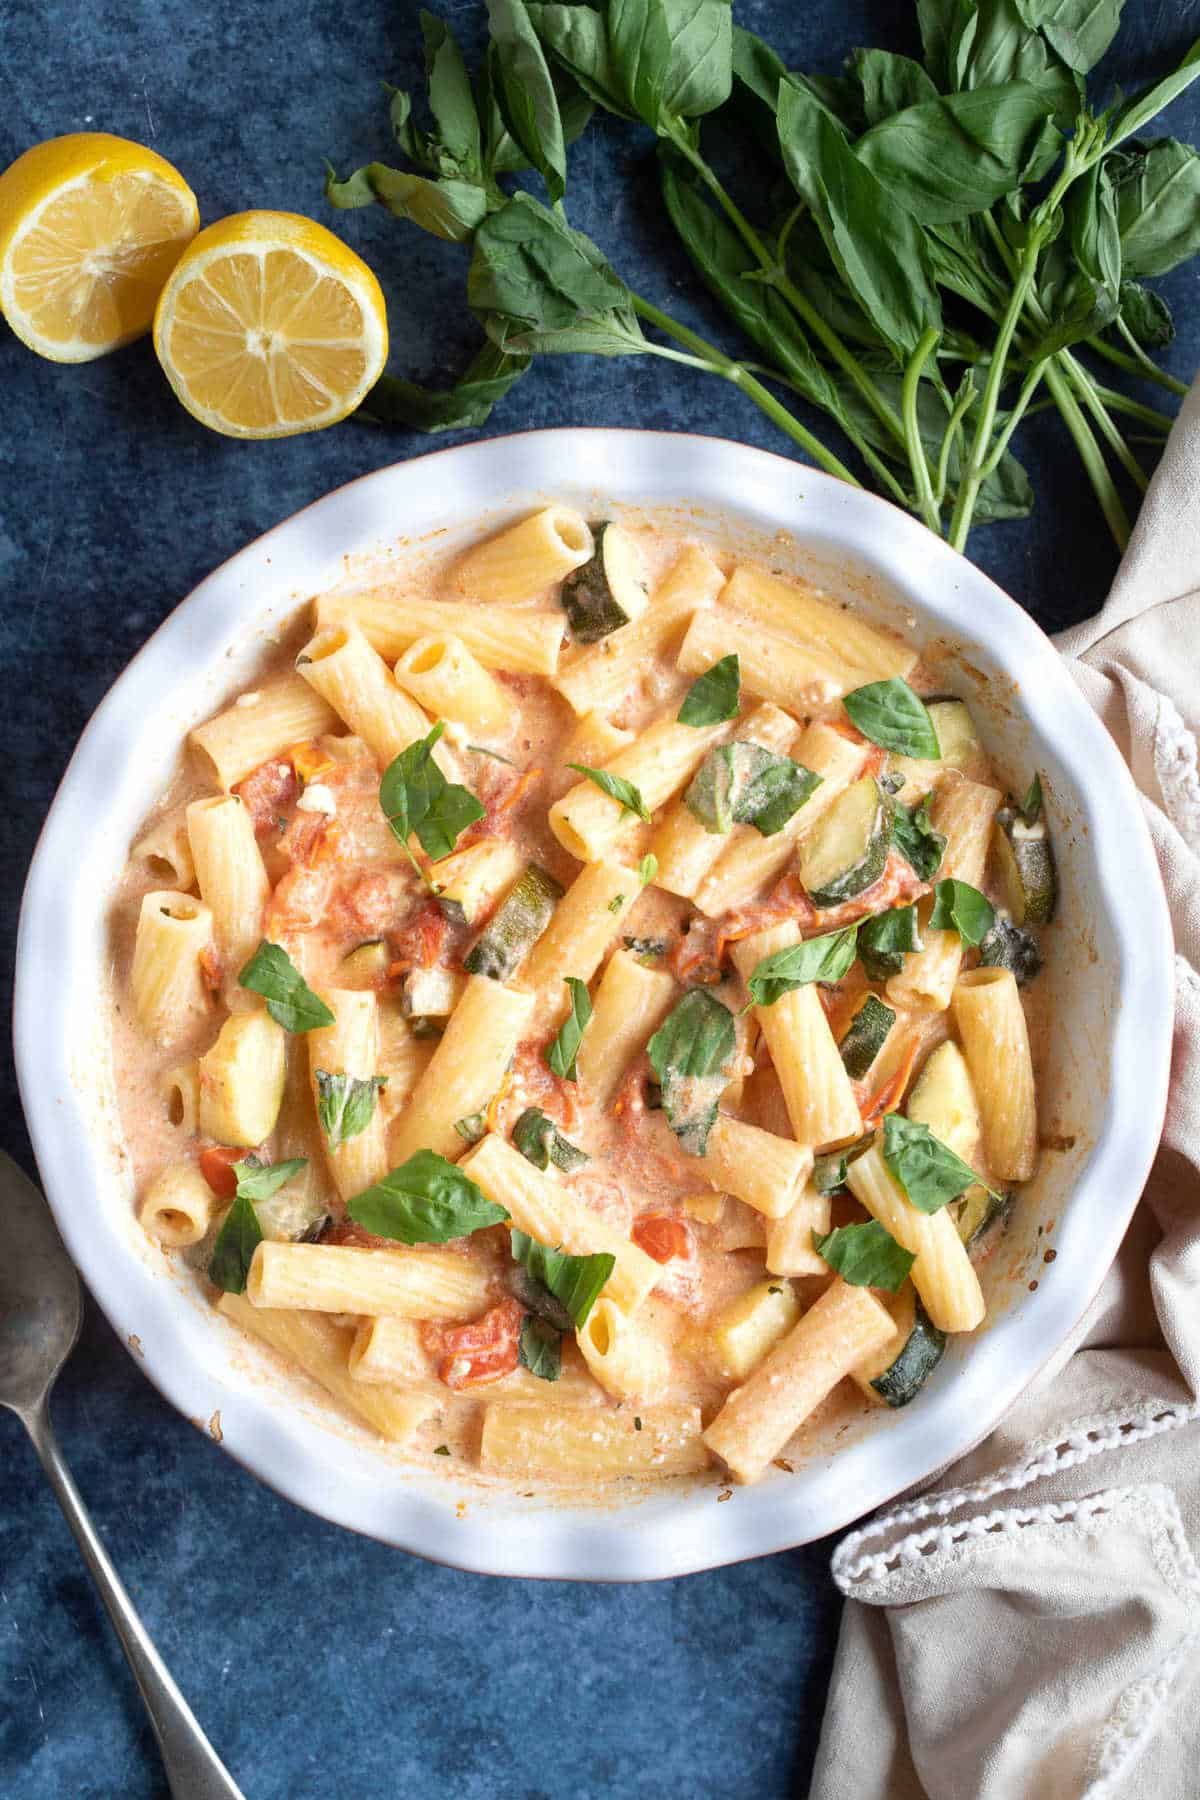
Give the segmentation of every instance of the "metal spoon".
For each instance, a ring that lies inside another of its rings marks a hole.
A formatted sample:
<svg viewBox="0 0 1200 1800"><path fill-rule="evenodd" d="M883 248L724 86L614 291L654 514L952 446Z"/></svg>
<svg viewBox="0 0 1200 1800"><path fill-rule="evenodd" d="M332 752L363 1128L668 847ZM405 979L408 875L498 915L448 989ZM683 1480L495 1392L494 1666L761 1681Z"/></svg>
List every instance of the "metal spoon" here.
<svg viewBox="0 0 1200 1800"><path fill-rule="evenodd" d="M0 1151L0 1221L6 1253L0 1263L0 1403L15 1412L25 1426L106 1607L137 1682L159 1744L173 1800L245 1800L242 1794L216 1755L150 1639L97 1534L63 1458L49 1419L48 1395L79 1334L82 1315L81 1285L41 1194L7 1155Z"/></svg>

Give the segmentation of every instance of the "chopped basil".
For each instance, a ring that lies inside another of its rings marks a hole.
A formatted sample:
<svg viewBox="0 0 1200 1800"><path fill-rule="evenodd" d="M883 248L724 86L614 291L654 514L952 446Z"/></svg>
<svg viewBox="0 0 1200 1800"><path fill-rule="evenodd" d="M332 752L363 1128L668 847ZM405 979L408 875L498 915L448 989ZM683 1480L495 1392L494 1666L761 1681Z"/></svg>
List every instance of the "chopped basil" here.
<svg viewBox="0 0 1200 1800"><path fill-rule="evenodd" d="M271 1165L265 1165L252 1156L233 1165L237 1186L237 1196L253 1201L269 1199L288 1181L303 1168L307 1166L307 1157L293 1158Z"/></svg>
<svg viewBox="0 0 1200 1800"><path fill-rule="evenodd" d="M916 907L911 904L870 917L860 922L857 943L858 953L869 980L883 981L901 972L905 955L923 948Z"/></svg>
<svg viewBox="0 0 1200 1800"><path fill-rule="evenodd" d="M615 1257L610 1253L574 1256L543 1245L520 1230L514 1229L510 1235L513 1259L518 1262L560 1302L577 1328L584 1324L615 1265Z"/></svg>
<svg viewBox="0 0 1200 1800"><path fill-rule="evenodd" d="M956 930L965 945L978 945L992 927L995 917L993 906L980 891L968 883L955 879L946 879L936 884L933 910L928 921L930 929L951 929Z"/></svg>
<svg viewBox="0 0 1200 1800"><path fill-rule="evenodd" d="M669 941L665 938L657 938L633 936L624 936L623 943L632 954L644 959L653 959L661 957L666 954Z"/></svg>
<svg viewBox="0 0 1200 1800"><path fill-rule="evenodd" d="M609 912L614 914L620 911L625 901L625 895L622 893L618 893L609 902L607 908Z"/></svg>
<svg viewBox="0 0 1200 1800"><path fill-rule="evenodd" d="M1043 815L1043 792L1039 773L1035 773L1029 788L1024 797L1016 807L1022 821L1026 827L1033 827Z"/></svg>
<svg viewBox="0 0 1200 1800"><path fill-rule="evenodd" d="M467 1144L472 1145L480 1141L487 1133L486 1108L454 1122L454 1130Z"/></svg>
<svg viewBox="0 0 1200 1800"><path fill-rule="evenodd" d="M657 875L659 866L657 857L652 853L648 853L641 859L638 870L640 882L643 887L653 881Z"/></svg>
<svg viewBox="0 0 1200 1800"><path fill-rule="evenodd" d="M786 993L814 982L836 982L845 974L854 959L858 926L851 925L838 931L811 938L771 954L757 963L747 985L752 1004L770 1006Z"/></svg>
<svg viewBox="0 0 1200 1800"><path fill-rule="evenodd" d="M334 1014L307 984L282 947L264 940L239 973L239 985L264 997L270 1017L290 1033L297 1034L335 1023Z"/></svg>
<svg viewBox="0 0 1200 1800"><path fill-rule="evenodd" d="M738 654L734 653L724 657L696 679L685 698L677 716L679 722L696 727L710 726L736 717L739 709L740 689L740 666Z"/></svg>
<svg viewBox="0 0 1200 1800"><path fill-rule="evenodd" d="M813 1230L812 1247L849 1285L879 1287L896 1293L907 1278L916 1259L914 1254L904 1249L877 1220L840 1227L823 1236Z"/></svg>
<svg viewBox="0 0 1200 1800"><path fill-rule="evenodd" d="M518 1348L519 1363L534 1375L551 1382L558 1380L561 1368L561 1334L551 1324L526 1313L521 1326Z"/></svg>
<svg viewBox="0 0 1200 1800"><path fill-rule="evenodd" d="M254 1253L263 1238L253 1204L247 1196L238 1194L226 1215L217 1237L208 1267L209 1280L224 1291L239 1294L243 1293Z"/></svg>
<svg viewBox="0 0 1200 1800"><path fill-rule="evenodd" d="M933 829L930 816L931 795L927 794L917 806L911 808L897 802L893 817L893 842L920 879L931 882L941 865L947 840L945 835Z"/></svg>
<svg viewBox="0 0 1200 1800"><path fill-rule="evenodd" d="M552 1072L562 1078L572 1081L576 1080L576 1061L584 1030L593 1013L586 982L574 977L566 977L565 981L570 994L570 1010L546 1054L546 1061Z"/></svg>
<svg viewBox="0 0 1200 1800"><path fill-rule="evenodd" d="M843 706L857 729L872 742L896 753L924 760L940 760L941 750L933 720L925 705L905 680L897 677L865 685L845 695Z"/></svg>
<svg viewBox="0 0 1200 1800"><path fill-rule="evenodd" d="M622 819L626 813L636 815L646 823L650 823L650 814L639 790L634 784L619 776L613 775L603 770L575 763L565 765L590 780L604 793L622 806Z"/></svg>
<svg viewBox="0 0 1200 1800"><path fill-rule="evenodd" d="M573 1329L573 1319L560 1300L553 1295L540 1279L536 1279L519 1261L514 1261L509 1274L509 1288L524 1307L558 1331L565 1332Z"/></svg>
<svg viewBox="0 0 1200 1800"><path fill-rule="evenodd" d="M488 1200L474 1181L446 1159L429 1150L420 1150L381 1180L348 1202L347 1215L372 1233L408 1244L444 1243L509 1219L506 1209Z"/></svg>
<svg viewBox="0 0 1200 1800"><path fill-rule="evenodd" d="M451 1453L448 1445L444 1444L437 1445L432 1453L435 1455L449 1457Z"/></svg>
<svg viewBox="0 0 1200 1800"><path fill-rule="evenodd" d="M484 746L474 744L470 744L465 747L469 752L489 758L513 768L519 767L514 760Z"/></svg>
<svg viewBox="0 0 1200 1800"><path fill-rule="evenodd" d="M848 1166L866 1152L875 1141L875 1133L869 1133L841 1149L825 1152L815 1157L812 1174L813 1185L819 1193L830 1194L846 1186Z"/></svg>
<svg viewBox="0 0 1200 1800"><path fill-rule="evenodd" d="M369 1125L375 1110L377 1092L386 1085L386 1077L375 1076L363 1078L318 1069L313 1073L318 1095L317 1112L330 1150L336 1150L348 1139L358 1135Z"/></svg>
<svg viewBox="0 0 1200 1800"><path fill-rule="evenodd" d="M710 834L724 834L736 823L753 823L764 837L772 835L783 827L811 795L821 778L801 765L751 742L738 740L710 749L684 795L685 804Z"/></svg>
<svg viewBox="0 0 1200 1800"><path fill-rule="evenodd" d="M589 1159L588 1154L565 1138L559 1131L554 1121L539 1108L531 1107L524 1111L515 1124L512 1135L514 1145L529 1162L541 1170L546 1170L551 1162L563 1172L571 1172L583 1166Z"/></svg>
<svg viewBox="0 0 1200 1800"><path fill-rule="evenodd" d="M885 1115L882 1154L887 1167L912 1205L924 1214L934 1214L981 1180L978 1174L931 1133L927 1126L894 1113Z"/></svg>
<svg viewBox="0 0 1200 1800"><path fill-rule="evenodd" d="M465 787L448 781L432 757L434 747L446 728L443 721L438 721L427 735L405 749L391 762L380 783L379 803L391 830L415 866L419 868L407 842L414 832L427 855L435 861L451 853L464 829L485 816L485 808Z"/></svg>
<svg viewBox="0 0 1200 1800"><path fill-rule="evenodd" d="M704 988L691 988L647 1043L649 1059L662 1088L662 1103L669 1123L685 1153L703 1156L717 1112L719 1098L728 1082L727 1066L734 1052L736 1035L732 1013Z"/></svg>

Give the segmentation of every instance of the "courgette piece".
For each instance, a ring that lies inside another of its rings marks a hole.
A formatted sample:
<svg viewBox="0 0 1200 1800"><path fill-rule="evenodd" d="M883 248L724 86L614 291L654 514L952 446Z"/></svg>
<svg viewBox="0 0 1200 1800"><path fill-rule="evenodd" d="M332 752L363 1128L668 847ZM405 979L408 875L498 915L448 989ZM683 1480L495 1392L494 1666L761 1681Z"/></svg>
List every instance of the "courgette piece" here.
<svg viewBox="0 0 1200 1800"><path fill-rule="evenodd" d="M489 909L497 896L512 884L521 869L520 853L513 844L497 839L489 839L455 854L453 869L444 881L439 881L438 903L443 913L452 924L459 926L474 926Z"/></svg>
<svg viewBox="0 0 1200 1800"><path fill-rule="evenodd" d="M590 1160L587 1153L567 1139L558 1129L554 1121L539 1108L533 1107L522 1112L513 1129L512 1140L515 1148L538 1169L545 1170L552 1164L561 1171L568 1173L578 1170Z"/></svg>
<svg viewBox="0 0 1200 1800"><path fill-rule="evenodd" d="M419 1040L427 1040L441 1038L445 1026L442 1019L420 1015L409 1019L409 1028L412 1038Z"/></svg>
<svg viewBox="0 0 1200 1800"><path fill-rule="evenodd" d="M993 832L993 851L1011 921L1017 927L1045 924L1053 918L1057 899L1056 864L1043 817L1027 826L1014 810L1005 807L997 816Z"/></svg>
<svg viewBox="0 0 1200 1800"><path fill-rule="evenodd" d="M911 1283L907 1281L897 1294L884 1300L900 1332L900 1349L895 1351L895 1339L853 1371L853 1378L868 1397L893 1409L905 1406L915 1397L942 1358L947 1336L931 1323Z"/></svg>
<svg viewBox="0 0 1200 1800"><path fill-rule="evenodd" d="M1003 968L1012 972L1019 988L1026 986L1036 977L1042 966L1042 959L1037 939L1032 933L998 917L995 923L980 943L980 962L982 966Z"/></svg>
<svg viewBox="0 0 1200 1800"><path fill-rule="evenodd" d="M934 1136L964 1162L971 1163L977 1152L981 1130L980 1113L969 1071L962 1052L955 1043L946 1040L928 1057L912 1089L906 1109L908 1118L927 1127Z"/></svg>
<svg viewBox="0 0 1200 1800"><path fill-rule="evenodd" d="M851 785L834 801L803 844L799 865L800 878L809 897L816 907L831 907L847 901L870 888L883 874L892 837L893 800L873 777L868 777Z"/></svg>
<svg viewBox="0 0 1200 1800"><path fill-rule="evenodd" d="M498 981L505 981L513 974L545 929L563 892L561 885L539 865L530 863L517 881L464 960L467 973L483 975Z"/></svg>
<svg viewBox="0 0 1200 1800"><path fill-rule="evenodd" d="M391 961L391 953L385 940L377 939L362 943L344 957L339 965L337 985L345 989L360 990L376 988L386 977Z"/></svg>
<svg viewBox="0 0 1200 1800"><path fill-rule="evenodd" d="M854 1015L839 1047L844 1067L851 1080L858 1080L865 1076L880 1052L884 1042L896 1019L895 1011L874 994L868 994Z"/></svg>
<svg viewBox="0 0 1200 1800"><path fill-rule="evenodd" d="M969 1189L958 1202L953 1203L956 1226L962 1241L973 1258L978 1258L986 1248L990 1238L1001 1229L1011 1209L1012 1194L995 1194L980 1183Z"/></svg>
<svg viewBox="0 0 1200 1800"><path fill-rule="evenodd" d="M933 722L942 756L936 761L891 754L888 760L888 771L903 776L905 787L904 797L907 801L928 790L939 772L948 766L969 774L978 773L983 750L967 704L953 695L925 699L926 708Z"/></svg>
<svg viewBox="0 0 1200 1800"><path fill-rule="evenodd" d="M832 1194L845 1186L848 1166L866 1152L875 1141L875 1132L870 1132L845 1147L820 1154L813 1159L812 1184L819 1194Z"/></svg>
<svg viewBox="0 0 1200 1800"><path fill-rule="evenodd" d="M263 1237L275 1241L312 1241L323 1227L329 1213L322 1182L310 1163L281 1186L274 1194L254 1202L254 1211Z"/></svg>
<svg viewBox="0 0 1200 1800"><path fill-rule="evenodd" d="M403 976L400 987L401 1010L406 1018L444 1018L452 1012L462 994L466 979L460 972L443 967L410 970Z"/></svg>
<svg viewBox="0 0 1200 1800"><path fill-rule="evenodd" d="M648 603L648 589L636 543L628 532L608 521L591 524L596 549L591 559L564 578L560 597L575 641L582 643L597 642L641 615Z"/></svg>

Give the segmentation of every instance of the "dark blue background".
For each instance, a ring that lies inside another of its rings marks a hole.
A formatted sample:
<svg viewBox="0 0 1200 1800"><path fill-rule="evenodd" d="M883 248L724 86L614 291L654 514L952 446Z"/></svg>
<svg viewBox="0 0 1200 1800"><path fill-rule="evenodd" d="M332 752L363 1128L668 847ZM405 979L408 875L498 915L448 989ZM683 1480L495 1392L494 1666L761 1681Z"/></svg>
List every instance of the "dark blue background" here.
<svg viewBox="0 0 1200 1800"><path fill-rule="evenodd" d="M317 1522L260 1486L165 1405L90 1306L84 1339L59 1387L55 1418L85 1497L168 1663L251 1800L388 1795L641 1796L706 1793L767 1799L806 1790L838 1616L824 1546L654 1586L608 1588L503 1582L433 1567ZM196 581L246 541L338 484L431 443L348 426L291 442L244 446L207 434L174 404L146 341L100 363L64 369L30 356L0 325L0 637L6 753L0 823L0 886L6 987L21 883L40 822L79 730L129 656ZM85 9L9 0L0 7L0 165L48 135L96 127L151 143L184 171L208 220L255 205L323 216L371 260L390 296L394 370L445 383L475 345L462 302L461 254L375 212L329 216L319 193L326 154L341 171L391 151L379 79L408 87L418 76L416 0L258 0L100 0ZM135 1688L17 1422L0 1418L0 1791L10 1800L149 1800L166 1792ZM1022 448L1040 498L1032 520L977 531L971 553L1049 628L1097 609L1116 557L1075 455L1056 419L1035 420ZM660 363L564 358L538 367L495 414L490 431L579 423L687 428L784 449L785 444L732 389ZM731 343L660 224L644 137L602 124L572 156L570 211L636 288L720 340ZM856 43L915 49L910 7L895 0L739 0L737 17L775 43L791 65L832 71ZM1200 5L1130 0L1115 63L1127 89L1164 72L1200 30ZM1189 379L1200 343L1195 270L1166 283L1181 328L1168 365ZM9 1070L4 1069L0 1114L4 1144L32 1167ZM1175 136L1200 136L1200 103L1188 95L1170 116ZM468 39L479 24L476 0L453 0L443 9Z"/></svg>

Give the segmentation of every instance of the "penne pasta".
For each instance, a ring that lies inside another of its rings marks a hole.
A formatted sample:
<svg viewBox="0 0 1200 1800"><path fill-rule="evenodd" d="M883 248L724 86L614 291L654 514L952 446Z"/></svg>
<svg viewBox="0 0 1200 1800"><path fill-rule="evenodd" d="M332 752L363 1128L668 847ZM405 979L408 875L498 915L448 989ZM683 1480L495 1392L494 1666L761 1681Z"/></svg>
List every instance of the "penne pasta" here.
<svg viewBox="0 0 1200 1800"><path fill-rule="evenodd" d="M324 1087L339 1141L335 1143L322 1123L322 1140L329 1171L342 1198L349 1199L381 1180L388 1170L386 1123L376 1095L372 1095L369 1122L351 1136L341 1137L344 1114L338 1103L338 1085L345 1086L344 1078L372 1082L379 1078L378 1002L373 992L324 989L319 996L334 1014L334 1023L307 1032L309 1071L314 1104L320 1117Z"/></svg>
<svg viewBox="0 0 1200 1800"><path fill-rule="evenodd" d="M465 1149L465 1141L455 1128L456 1122L485 1110L500 1088L506 1069L535 1006L535 994L508 988L483 976L472 976L409 1100L389 1129L388 1160L394 1167L421 1150L430 1150L454 1161Z"/></svg>
<svg viewBox="0 0 1200 1800"><path fill-rule="evenodd" d="M556 1484L602 1481L633 1475L658 1479L698 1472L707 1466L709 1458L701 1437L699 1407L658 1406L635 1413L634 1408L596 1413L581 1409L552 1410L548 1407L497 1401L486 1407L479 1461L484 1472L499 1476L534 1476Z"/></svg>
<svg viewBox="0 0 1200 1800"><path fill-rule="evenodd" d="M997 968L980 968L960 976L953 993L952 1008L976 1094L989 1169L1001 1180L1028 1181L1037 1169L1037 1118L1034 1075L1028 1028L1013 972Z"/></svg>
<svg viewBox="0 0 1200 1800"><path fill-rule="evenodd" d="M776 1135L719 1112L709 1133L704 1157L687 1159L697 1173L706 1176L716 1188L733 1195L771 1220L790 1212L812 1170L813 1152L808 1146Z"/></svg>
<svg viewBox="0 0 1200 1800"><path fill-rule="evenodd" d="M189 733L189 741L221 788L227 792L257 768L302 740L319 737L337 728L337 712L298 674L292 673L278 678L242 695L234 705Z"/></svg>
<svg viewBox="0 0 1200 1800"><path fill-rule="evenodd" d="M536 997L538 1018L545 1022L556 1022L567 1010L569 998L564 982L567 975L589 982L610 946L621 932L628 914L642 889L638 873L614 859L591 863L579 873L555 909L547 927L523 961L518 978L521 987Z"/></svg>
<svg viewBox="0 0 1200 1800"><path fill-rule="evenodd" d="M947 840L938 879L956 878L978 888L983 879L992 824L1002 796L998 790L966 780L952 771L935 788L931 816L934 829L944 834ZM933 902L929 897L919 902L918 913L923 949L906 956L903 971L887 980L887 997L898 1004L944 1010L949 1004L962 962L962 942L957 931L927 928Z"/></svg>
<svg viewBox="0 0 1200 1800"><path fill-rule="evenodd" d="M737 853L750 840L768 841L750 825L735 824L727 834L711 832L680 798L657 826L650 848L657 862L654 884L683 897L693 897L705 877L725 852ZM780 709L768 703L756 709L742 726L736 723L732 729L735 741L750 743L777 754L786 752L796 738L796 722Z"/></svg>
<svg viewBox="0 0 1200 1800"><path fill-rule="evenodd" d="M862 621L848 608L805 582L787 580L748 565L737 566L720 597L722 605L829 657L834 662L848 664L859 673L857 685L910 674L918 659L913 646Z"/></svg>
<svg viewBox="0 0 1200 1800"><path fill-rule="evenodd" d="M592 1016L583 1037L578 1056L579 1079L592 1102L602 1109L607 1109L626 1070L670 1010L679 994L673 977L660 969L643 966L629 950L617 950L609 959L593 1001Z"/></svg>
<svg viewBox="0 0 1200 1800"><path fill-rule="evenodd" d="M658 721L612 758L603 772L634 785L651 815L681 789L695 772L710 746L729 735L725 724L696 728L670 719ZM632 821L626 809L587 777L579 782L549 809L549 824L562 847L581 861L594 861L609 854L629 835L627 828Z"/></svg>
<svg viewBox="0 0 1200 1800"><path fill-rule="evenodd" d="M458 636L428 634L412 643L394 665L393 674L398 685L433 716L462 723L480 734L507 734L514 724L517 709L513 700Z"/></svg>
<svg viewBox="0 0 1200 1800"><path fill-rule="evenodd" d="M766 1266L771 1273L784 1276L826 1275L829 1267L813 1248L813 1232L825 1236L831 1228L831 1205L829 1196L818 1192L810 1183L803 1190L786 1213L772 1220L767 1233Z"/></svg>
<svg viewBox="0 0 1200 1800"><path fill-rule="evenodd" d="M533 598L591 558L595 549L592 533L584 517L571 509L560 505L541 509L479 544L460 557L453 570L453 581L461 594L504 604Z"/></svg>
<svg viewBox="0 0 1200 1800"><path fill-rule="evenodd" d="M228 794L191 802L186 813L188 837L201 896L211 912L216 945L226 976L233 979L254 953L263 935L263 915L271 887L248 810L237 795Z"/></svg>
<svg viewBox="0 0 1200 1800"><path fill-rule="evenodd" d="M296 661L299 674L331 706L353 734L363 741L381 768L386 768L404 749L429 733L430 721L413 697L398 685L379 654L355 625L348 623L323 627L307 642Z"/></svg>
<svg viewBox="0 0 1200 1800"><path fill-rule="evenodd" d="M246 1296L255 1307L404 1318L463 1320L477 1315L487 1307L491 1282L486 1267L453 1251L361 1248L355 1246L264 1241L255 1250L246 1284Z"/></svg>
<svg viewBox="0 0 1200 1800"><path fill-rule="evenodd" d="M738 653L743 686L750 693L799 715L831 703L859 684L857 672L848 664L831 658L810 647L758 626L749 632L737 616L720 606L695 614L680 647L677 666L686 675L697 676L725 656Z"/></svg>
<svg viewBox="0 0 1200 1800"><path fill-rule="evenodd" d="M364 592L334 592L321 596L314 609L317 629L354 623L385 661L393 664L413 642L430 635L451 635L459 638L486 668L552 676L557 668L565 629L563 613L512 607L483 607L474 602L456 602Z"/></svg>
<svg viewBox="0 0 1200 1800"><path fill-rule="evenodd" d="M167 1248L179 1248L197 1243L207 1234L213 1215L215 1200L212 1190L194 1162L188 1161L172 1164L158 1174L148 1186L139 1207L139 1219L148 1233Z"/></svg>
<svg viewBox="0 0 1200 1800"><path fill-rule="evenodd" d="M203 1022L211 1013L211 1001L200 959L212 943L213 921L210 909L192 896L174 891L152 891L141 898L130 978L131 992L136 1013L145 1031L160 1045L169 1045Z"/></svg>
<svg viewBox="0 0 1200 1800"><path fill-rule="evenodd" d="M861 1131L861 1118L854 1092L813 983L784 994L773 1005L754 1008L779 1078L796 1140L813 1148L848 1141ZM747 983L761 960L800 941L800 932L794 925L786 924L758 932L734 944L732 956L739 972Z"/></svg>
<svg viewBox="0 0 1200 1800"><path fill-rule="evenodd" d="M576 1340L589 1370L604 1390L619 1400L635 1399L653 1402L663 1396L668 1380L669 1353L666 1344L648 1327L643 1316L630 1320L612 1300L603 1298L594 1304L584 1324L576 1331Z"/></svg>
<svg viewBox="0 0 1200 1800"><path fill-rule="evenodd" d="M877 1144L850 1164L846 1178L855 1197L915 1259L910 1276L933 1324L945 1332L973 1331L982 1321L986 1310L978 1278L947 1208L929 1215L912 1206L892 1178Z"/></svg>
<svg viewBox="0 0 1200 1800"><path fill-rule="evenodd" d="M161 819L137 841L131 853L131 860L144 870L156 888L186 892L194 886L196 877L188 833L186 811L177 807Z"/></svg>

